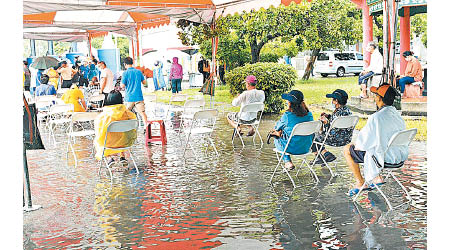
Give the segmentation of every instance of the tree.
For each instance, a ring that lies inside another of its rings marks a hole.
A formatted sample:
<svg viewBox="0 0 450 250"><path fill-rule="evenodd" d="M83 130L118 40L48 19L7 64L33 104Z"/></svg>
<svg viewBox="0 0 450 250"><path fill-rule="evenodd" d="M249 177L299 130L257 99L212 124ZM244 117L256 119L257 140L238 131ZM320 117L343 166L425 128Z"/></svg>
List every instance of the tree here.
<svg viewBox="0 0 450 250"><path fill-rule="evenodd" d="M306 31L306 29L309 25L309 20L303 17L308 15L311 3L305 2L298 4L292 4L288 6L280 6L276 8L272 7L272 6L267 9L261 9L257 11L252 11L239 15L227 16L218 20L218 24L229 30L235 30L238 37L248 42L251 50L251 63L255 63L259 61L261 51L264 45L277 38L291 38Z"/></svg>
<svg viewBox="0 0 450 250"><path fill-rule="evenodd" d="M309 79L313 65L321 49L326 48L333 48L342 49L344 44L351 44L358 40L362 40L362 26L361 13L351 1L341 0L316 0L312 2L310 10L307 16L304 17L310 25L308 27L304 33L300 34L296 41L301 50L312 50L311 60L308 63L303 76L302 79L306 80Z"/></svg>
<svg viewBox="0 0 450 250"><path fill-rule="evenodd" d="M421 14L415 15L412 17L411 18L411 38L414 35L421 37L422 42L427 48L427 14L425 13L426 14Z"/></svg>

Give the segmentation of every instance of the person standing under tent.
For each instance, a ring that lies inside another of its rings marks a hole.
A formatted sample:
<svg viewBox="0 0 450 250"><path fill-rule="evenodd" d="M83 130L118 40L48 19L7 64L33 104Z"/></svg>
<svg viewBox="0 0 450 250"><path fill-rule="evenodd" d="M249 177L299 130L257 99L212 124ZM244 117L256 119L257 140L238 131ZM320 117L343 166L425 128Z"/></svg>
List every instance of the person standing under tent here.
<svg viewBox="0 0 450 250"><path fill-rule="evenodd" d="M143 95L142 91L142 87L145 83L145 77L141 71L133 67L133 59L127 56L124 60L126 71L124 71L122 77L120 87L125 89L125 103L128 109L131 110L135 107L136 112L140 114L145 124L147 123L147 116L145 112L145 107Z"/></svg>
<svg viewBox="0 0 450 250"><path fill-rule="evenodd" d="M31 72L28 67L28 64L26 60L23 61L23 65L24 79L24 90L26 91L30 91L31 74Z"/></svg>
<svg viewBox="0 0 450 250"><path fill-rule="evenodd" d="M183 67L178 62L178 57L173 57L173 64L172 64L170 73L169 78L169 82L171 79L172 91L173 94L182 92L181 91L181 86L183 75Z"/></svg>
<svg viewBox="0 0 450 250"><path fill-rule="evenodd" d="M107 67L105 62L101 60L98 64L98 66L101 72L100 85L100 94L104 94L105 96L105 101L107 98L109 93L113 90L115 86L114 81L114 75L111 70Z"/></svg>
<svg viewBox="0 0 450 250"><path fill-rule="evenodd" d="M47 69L44 73L49 76L50 80L49 81L52 86L54 86L55 89L58 89L58 85L59 75L57 71L58 66L54 66Z"/></svg>
<svg viewBox="0 0 450 250"><path fill-rule="evenodd" d="M61 65L57 70L57 72L61 74L62 81L61 88L70 88L72 84L72 77L76 72L75 70L68 66L67 62L65 61L64 60L61 64Z"/></svg>
<svg viewBox="0 0 450 250"><path fill-rule="evenodd" d="M168 59L164 65L163 63L164 67L164 73L167 84L166 86L166 90L169 91L171 88L171 81L169 80L171 67L172 67L172 62L169 60Z"/></svg>
<svg viewBox="0 0 450 250"><path fill-rule="evenodd" d="M210 67L209 62L202 57L200 57L201 59L198 64L198 70L203 76L203 84L209 79L210 73Z"/></svg>

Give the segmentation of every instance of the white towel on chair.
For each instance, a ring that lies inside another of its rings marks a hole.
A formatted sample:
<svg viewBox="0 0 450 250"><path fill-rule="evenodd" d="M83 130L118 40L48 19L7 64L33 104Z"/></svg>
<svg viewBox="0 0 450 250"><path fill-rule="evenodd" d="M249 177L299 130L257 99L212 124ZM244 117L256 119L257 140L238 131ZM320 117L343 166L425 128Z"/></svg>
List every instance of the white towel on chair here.
<svg viewBox="0 0 450 250"><path fill-rule="evenodd" d="M421 87L419 88L423 88L423 83L420 81L415 81L417 82L413 82L412 85L416 85L417 87L417 85Z"/></svg>

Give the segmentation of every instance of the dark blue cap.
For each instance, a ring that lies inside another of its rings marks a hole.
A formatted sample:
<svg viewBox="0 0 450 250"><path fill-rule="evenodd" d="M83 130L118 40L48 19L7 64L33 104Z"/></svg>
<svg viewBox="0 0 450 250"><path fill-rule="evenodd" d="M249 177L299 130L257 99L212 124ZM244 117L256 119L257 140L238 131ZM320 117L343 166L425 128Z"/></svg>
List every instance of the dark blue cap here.
<svg viewBox="0 0 450 250"><path fill-rule="evenodd" d="M298 90L293 90L288 93L286 93L282 94L282 99L284 99L290 101L292 103L300 103L304 100L304 96L302 92Z"/></svg>

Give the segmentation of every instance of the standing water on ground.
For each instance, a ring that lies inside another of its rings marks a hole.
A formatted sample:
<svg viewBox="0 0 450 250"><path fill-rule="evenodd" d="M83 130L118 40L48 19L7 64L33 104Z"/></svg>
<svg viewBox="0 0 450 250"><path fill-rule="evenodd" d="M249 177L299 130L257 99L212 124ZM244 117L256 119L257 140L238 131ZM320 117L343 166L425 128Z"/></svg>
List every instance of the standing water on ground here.
<svg viewBox="0 0 450 250"><path fill-rule="evenodd" d="M320 180L316 186L306 167L293 179L301 186L294 189L286 174L277 172L271 186L269 181L277 160L272 144L266 145L265 137L276 121L276 117L264 117L259 130L265 143L261 150L258 137L254 146L251 137L244 136L245 148L237 138L234 148L231 142L232 130L227 124L225 115L221 114L213 137L219 156L211 148L206 152L201 142L193 147L197 154L197 160L189 147L184 160L182 138L167 124L168 143L165 147L157 144L145 147L143 129L138 130L138 142L132 149L140 174L135 173L131 160L128 167L117 164L113 166L113 183L111 184L107 170L103 168L99 176L97 162L92 155L92 139L77 139L75 147L79 162L76 168L71 152L67 153L67 137L60 130L55 147L49 138L47 129L40 127L46 150L27 151L28 157L33 203L44 207L36 211L24 213L23 244L26 249L258 249L426 249L427 169L426 142L413 142L410 146L409 158L404 167L396 171L396 175L409 191L413 199L412 205L405 204L390 212L382 196L376 191L364 192L355 204L346 194L354 182L340 151L329 148L338 158L337 170L339 176L332 178L327 167L313 166ZM399 187L390 178L382 188L395 206L408 200ZM301 162L293 160L298 167Z"/></svg>

